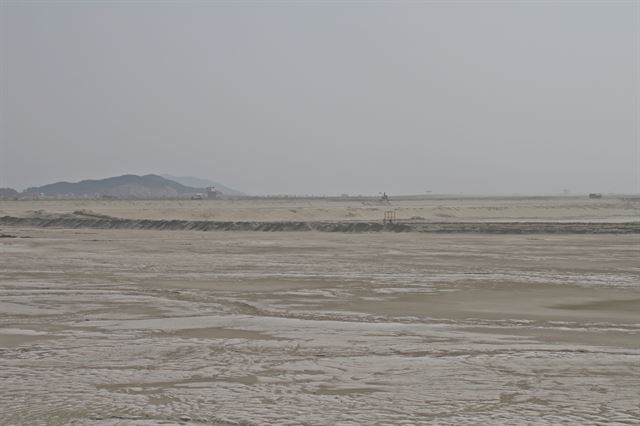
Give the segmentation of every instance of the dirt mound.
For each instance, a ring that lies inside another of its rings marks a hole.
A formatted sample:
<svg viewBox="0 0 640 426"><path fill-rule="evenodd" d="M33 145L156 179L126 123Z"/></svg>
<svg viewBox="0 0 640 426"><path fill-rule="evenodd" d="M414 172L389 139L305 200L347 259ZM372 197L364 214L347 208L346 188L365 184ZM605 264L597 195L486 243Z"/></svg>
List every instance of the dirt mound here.
<svg viewBox="0 0 640 426"><path fill-rule="evenodd" d="M500 234L597 234L602 233L617 234L640 233L640 222L622 223L576 223L554 222L433 222L411 223L346 222L295 221L268 222L246 221L212 221L125 219L107 216L84 211L77 211L71 214L58 214L39 211L24 217L16 217L8 216L0 217L0 226L21 226L44 227L114 229L181 230L214 231L252 231L275 232L308 231L357 233L374 232L467 233Z"/></svg>

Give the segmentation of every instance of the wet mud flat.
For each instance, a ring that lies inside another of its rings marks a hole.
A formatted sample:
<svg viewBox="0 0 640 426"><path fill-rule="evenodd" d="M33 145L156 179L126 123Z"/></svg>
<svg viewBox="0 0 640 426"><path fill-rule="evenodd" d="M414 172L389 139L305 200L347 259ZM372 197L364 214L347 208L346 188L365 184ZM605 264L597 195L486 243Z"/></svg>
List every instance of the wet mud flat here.
<svg viewBox="0 0 640 426"><path fill-rule="evenodd" d="M590 234L355 233L307 232L211 232L122 229L65 229L2 224L0 232L15 237L0 239L0 424L58 425L257 424L634 424L640 423L640 242L638 235Z"/></svg>

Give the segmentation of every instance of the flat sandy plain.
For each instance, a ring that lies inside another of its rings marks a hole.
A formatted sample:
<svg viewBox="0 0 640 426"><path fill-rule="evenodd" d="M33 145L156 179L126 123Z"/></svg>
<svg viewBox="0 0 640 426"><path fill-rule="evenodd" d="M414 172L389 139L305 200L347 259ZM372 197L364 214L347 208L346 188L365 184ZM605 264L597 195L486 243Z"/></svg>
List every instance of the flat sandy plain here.
<svg viewBox="0 0 640 426"><path fill-rule="evenodd" d="M0 226L0 329L0 424L26 425L283 424L440 424L444 425L477 424L640 424L640 234L547 235L425 234L421 233L231 232L77 229ZM293 200L223 201L62 201L0 202L0 216L28 216L39 210L61 215L78 210L125 218L217 220L379 220L388 208L354 201ZM425 220L638 222L640 202L618 199L588 200L569 198L542 200L439 200L391 202L399 218L421 217Z"/></svg>
<svg viewBox="0 0 640 426"><path fill-rule="evenodd" d="M376 201L304 199L253 199L202 201L184 200L81 200L12 202L0 200L0 216L21 216L41 210L50 213L67 213L84 210L99 214L127 219L165 219L188 220L233 221L382 221L385 210L395 210L398 220L452 221L544 221L577 222L619 222L640 221L640 195L589 200L584 197L546 198L428 198L420 200L406 200L396 201L391 197L391 205L382 205Z"/></svg>

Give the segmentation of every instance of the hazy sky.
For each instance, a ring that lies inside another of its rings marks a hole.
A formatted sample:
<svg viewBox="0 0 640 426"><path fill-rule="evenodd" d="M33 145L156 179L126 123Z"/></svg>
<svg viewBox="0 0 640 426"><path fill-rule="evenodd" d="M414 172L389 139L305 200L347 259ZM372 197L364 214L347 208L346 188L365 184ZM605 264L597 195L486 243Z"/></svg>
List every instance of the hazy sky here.
<svg viewBox="0 0 640 426"><path fill-rule="evenodd" d="M166 173L206 177L250 193L332 194L419 193L559 193L565 188L575 192L640 192L640 1L349 2L232 2L214 1L24 2L0 0L1 64L0 89L0 185L21 188L63 180L73 181L129 173Z"/></svg>

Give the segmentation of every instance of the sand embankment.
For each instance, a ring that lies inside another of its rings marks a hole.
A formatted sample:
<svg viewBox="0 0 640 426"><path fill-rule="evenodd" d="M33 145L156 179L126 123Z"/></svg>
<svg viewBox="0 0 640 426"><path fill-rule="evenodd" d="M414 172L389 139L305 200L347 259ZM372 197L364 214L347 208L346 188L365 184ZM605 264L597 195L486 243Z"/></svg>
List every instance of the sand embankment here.
<svg viewBox="0 0 640 426"><path fill-rule="evenodd" d="M592 200L580 197L530 198L490 198L412 199L400 200L393 197L388 205L365 200L300 199L296 198L282 199L204 200L60 200L0 201L0 216L26 217L40 211L61 214L77 211L92 212L96 214L127 219L137 219L236 222L281 222L285 221L340 222L381 222L387 211L393 211L399 221L436 222L605 222L640 222L640 196L636 198L607 197L599 200Z"/></svg>
<svg viewBox="0 0 640 426"><path fill-rule="evenodd" d="M53 214L41 213L27 217L0 216L0 226L19 226L38 227L112 229L169 230L216 231L255 231L274 232L309 231L359 233L366 232L401 232L511 234L640 234L640 222L610 223L560 222L405 222L386 223L369 221L213 221L132 219L119 218L79 211L69 214Z"/></svg>

